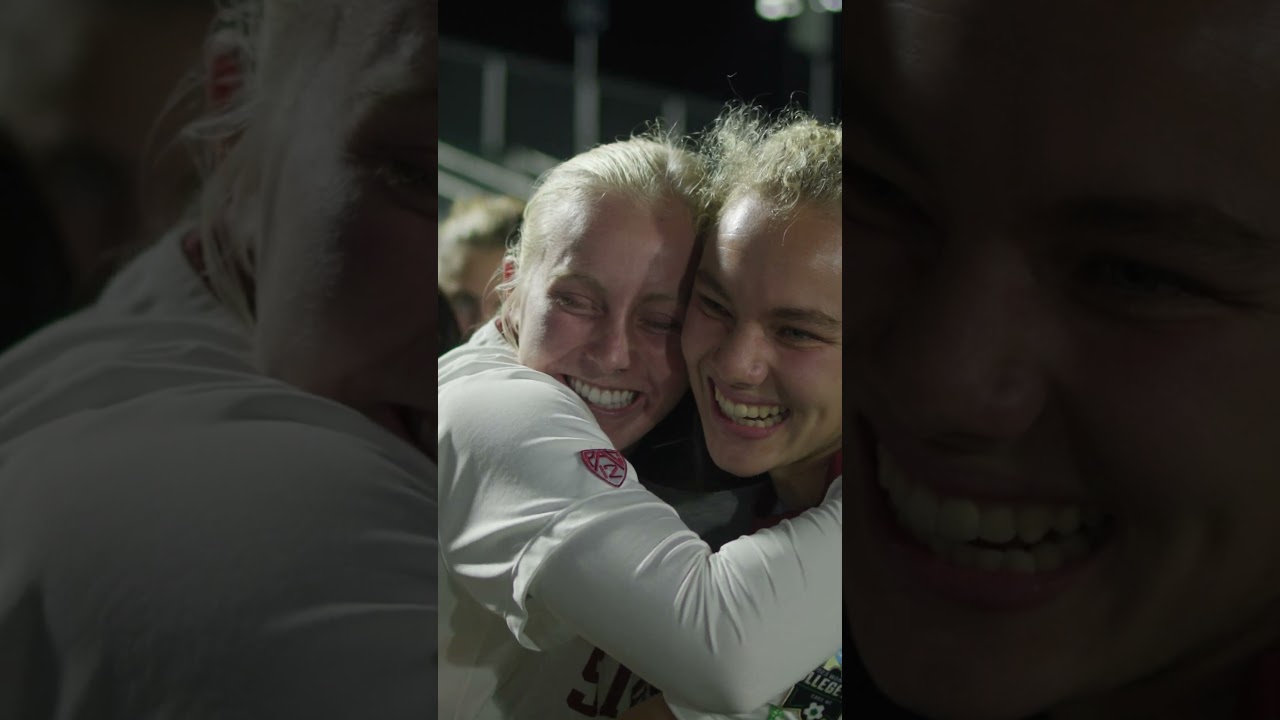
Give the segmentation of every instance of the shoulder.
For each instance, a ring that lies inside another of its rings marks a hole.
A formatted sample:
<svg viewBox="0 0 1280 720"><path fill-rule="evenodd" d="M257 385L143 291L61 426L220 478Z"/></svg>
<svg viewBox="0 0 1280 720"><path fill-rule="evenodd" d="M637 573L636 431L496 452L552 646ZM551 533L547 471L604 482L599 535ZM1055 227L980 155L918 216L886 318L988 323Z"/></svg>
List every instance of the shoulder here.
<svg viewBox="0 0 1280 720"><path fill-rule="evenodd" d="M558 434L588 438L598 446L611 447L584 401L556 378L511 361L477 358L469 364L466 372L454 372L439 384L437 399L440 442L487 445L506 442L512 437L523 437L533 433L544 437Z"/></svg>
<svg viewBox="0 0 1280 720"><path fill-rule="evenodd" d="M36 483L51 489L63 485L92 492L170 497L174 502L206 492L211 502L238 504L315 506L323 502L341 502L382 491L418 496L417 505L434 501L434 466L419 452L349 408L261 378L248 377L158 391L102 408L86 409L55 420L0 446L4 461L0 482L14 485ZM304 500L285 496L297 492ZM410 497L399 501L414 504Z"/></svg>

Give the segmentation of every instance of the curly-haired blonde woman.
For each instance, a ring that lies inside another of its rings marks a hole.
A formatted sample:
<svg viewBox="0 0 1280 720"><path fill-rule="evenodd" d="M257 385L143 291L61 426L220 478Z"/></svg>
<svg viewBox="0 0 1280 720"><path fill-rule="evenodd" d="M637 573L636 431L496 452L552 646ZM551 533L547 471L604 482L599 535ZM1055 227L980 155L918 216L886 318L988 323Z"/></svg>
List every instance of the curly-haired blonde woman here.
<svg viewBox="0 0 1280 720"><path fill-rule="evenodd" d="M704 146L712 169L707 189L715 219L711 237L701 255L681 342L708 450L716 465L740 476L768 474L778 502L760 518L759 527L768 527L840 497L842 466L842 140L840 126L826 125L795 111L770 120L744 107L723 114ZM720 713L671 689L622 716L628 720L651 718L762 720L793 717L820 719L841 717L843 654L838 649L830 658L801 674L782 670L759 681L769 700L735 713ZM836 620L823 628L832 642L841 642L841 623ZM823 569L840 579L839 564Z"/></svg>

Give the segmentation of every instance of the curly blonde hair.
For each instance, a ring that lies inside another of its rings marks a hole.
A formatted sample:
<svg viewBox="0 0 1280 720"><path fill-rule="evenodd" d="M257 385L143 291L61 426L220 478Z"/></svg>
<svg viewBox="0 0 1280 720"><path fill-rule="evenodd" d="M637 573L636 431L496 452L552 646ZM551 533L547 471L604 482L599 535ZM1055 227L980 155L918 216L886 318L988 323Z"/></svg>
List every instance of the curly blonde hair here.
<svg viewBox="0 0 1280 720"><path fill-rule="evenodd" d="M703 237L708 218L702 186L704 181L704 165L701 157L686 147L687 141L657 127L629 139L602 145L574 157L551 169L539 181L525 208L522 225L508 258L516 270L511 278L497 287L503 300L499 314L504 334L513 346L518 346L518 319L529 289L523 280L551 254L549 250L561 241L565 215L599 202L604 195L618 196L649 208L674 200L689 210L699 240Z"/></svg>
<svg viewBox="0 0 1280 720"><path fill-rule="evenodd" d="M785 219L806 207L839 215L842 203L842 129L839 123L823 123L801 110L792 107L772 116L761 108L745 105L730 105L701 137L700 148L708 163L708 180L704 187L704 203L716 218L730 203L748 194L764 198L774 218Z"/></svg>

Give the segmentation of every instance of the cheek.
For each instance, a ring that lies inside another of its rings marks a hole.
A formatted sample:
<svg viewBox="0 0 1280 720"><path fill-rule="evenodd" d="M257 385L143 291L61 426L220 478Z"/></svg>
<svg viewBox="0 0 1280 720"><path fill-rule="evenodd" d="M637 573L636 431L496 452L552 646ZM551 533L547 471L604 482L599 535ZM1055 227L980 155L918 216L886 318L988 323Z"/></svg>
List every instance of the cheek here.
<svg viewBox="0 0 1280 720"><path fill-rule="evenodd" d="M573 356L585 342L586 330L582 322L566 313L557 311L545 298L531 298L526 302L519 329L520 357L522 363L536 370L546 371L560 359Z"/></svg>
<svg viewBox="0 0 1280 720"><path fill-rule="evenodd" d="M687 314L681 338L682 352L683 357L689 368L696 369L700 361L712 351L722 333L718 325L705 316L702 312L696 309L691 309Z"/></svg>
<svg viewBox="0 0 1280 720"><path fill-rule="evenodd" d="M780 382L789 392L789 397L818 414L833 418L838 422L842 416L843 380L842 353L821 351L813 353L796 352L783 354L778 372Z"/></svg>
<svg viewBox="0 0 1280 720"><path fill-rule="evenodd" d="M869 340L880 335L877 329L892 323L896 313L909 305L909 301L922 295L918 284L921 269L912 266L901 243L889 238L862 238L857 260L845 271L847 275L843 287L847 297L852 297L852 301L845 304L853 311L849 321L855 329L854 337Z"/></svg>

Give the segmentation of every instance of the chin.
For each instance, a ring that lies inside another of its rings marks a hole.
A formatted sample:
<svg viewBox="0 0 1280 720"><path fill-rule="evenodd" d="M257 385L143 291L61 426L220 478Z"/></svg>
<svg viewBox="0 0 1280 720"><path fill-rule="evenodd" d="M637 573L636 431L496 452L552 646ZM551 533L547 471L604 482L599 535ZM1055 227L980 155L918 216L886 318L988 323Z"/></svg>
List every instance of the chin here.
<svg viewBox="0 0 1280 720"><path fill-rule="evenodd" d="M752 453L733 452L728 448L714 446L708 441L708 451L715 465L722 470L740 478L749 478L767 473L775 466L766 459L757 457Z"/></svg>
<svg viewBox="0 0 1280 720"><path fill-rule="evenodd" d="M1051 701L1061 684L1045 672L1037 672L1035 658L1021 664L998 659L988 664L980 650L946 657L945 650L935 653L906 639L891 640L891 632L863 627L855 630L861 659L878 688L898 705L933 720L1027 720L1057 703Z"/></svg>

